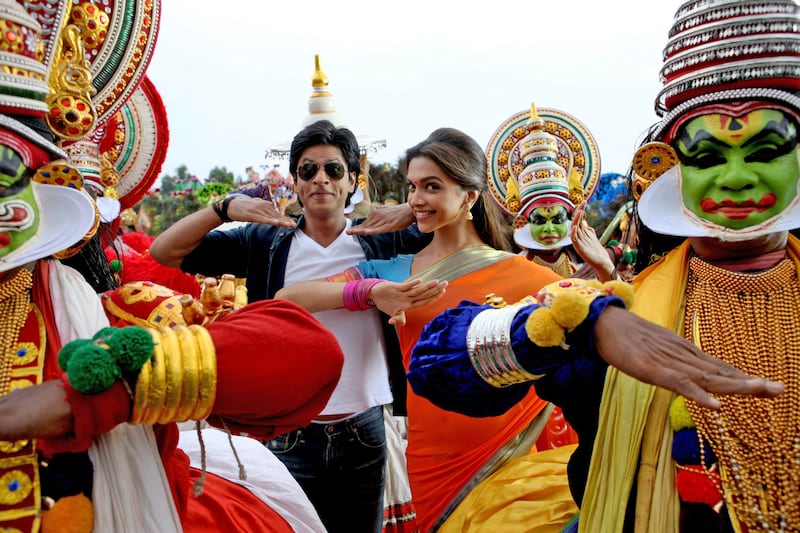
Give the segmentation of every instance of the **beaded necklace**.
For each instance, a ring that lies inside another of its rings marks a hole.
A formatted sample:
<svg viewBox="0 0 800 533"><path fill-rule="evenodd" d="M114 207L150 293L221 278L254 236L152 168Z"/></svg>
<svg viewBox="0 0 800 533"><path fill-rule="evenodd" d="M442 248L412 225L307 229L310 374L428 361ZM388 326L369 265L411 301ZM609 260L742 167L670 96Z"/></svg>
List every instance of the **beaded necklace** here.
<svg viewBox="0 0 800 533"><path fill-rule="evenodd" d="M755 274L743 274L720 269L695 257L690 260L684 330L705 351L733 365L745 373L785 383L785 393L771 399L732 395L719 397L722 406L719 412L703 409L687 399L686 404L701 436L712 444L720 465L725 501L739 519L752 530L783 531L800 529L800 417L800 315L800 287L794 263L786 258L769 270Z"/></svg>
<svg viewBox="0 0 800 533"><path fill-rule="evenodd" d="M9 278L0 280L0 396L7 394L12 375L13 359L15 355L19 332L24 324L29 308L30 301L28 292L32 285L32 275L27 269L21 268Z"/></svg>

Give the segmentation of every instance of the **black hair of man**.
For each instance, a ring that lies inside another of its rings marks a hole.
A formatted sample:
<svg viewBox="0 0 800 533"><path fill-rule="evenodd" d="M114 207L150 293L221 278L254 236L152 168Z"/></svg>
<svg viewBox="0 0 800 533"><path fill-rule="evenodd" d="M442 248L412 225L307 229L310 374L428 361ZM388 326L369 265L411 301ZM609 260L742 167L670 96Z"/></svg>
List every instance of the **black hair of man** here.
<svg viewBox="0 0 800 533"><path fill-rule="evenodd" d="M290 147L290 173L295 177L301 155L308 148L321 145L329 145L337 147L341 150L347 166L348 172L354 172L357 179L361 171L359 147L355 135L347 128L334 126L330 121L322 120L308 125L295 136Z"/></svg>
<svg viewBox="0 0 800 533"><path fill-rule="evenodd" d="M295 182L297 178L297 170L302 153L308 148L321 145L329 145L337 147L341 150L346 163L348 173L355 173L356 180L361 173L360 158L360 150L355 136L352 131L344 127L338 127L327 120L320 120L307 126L294 137L290 149L290 165L289 170ZM345 205L349 204L352 193L348 193ZM302 202L298 201L302 207Z"/></svg>

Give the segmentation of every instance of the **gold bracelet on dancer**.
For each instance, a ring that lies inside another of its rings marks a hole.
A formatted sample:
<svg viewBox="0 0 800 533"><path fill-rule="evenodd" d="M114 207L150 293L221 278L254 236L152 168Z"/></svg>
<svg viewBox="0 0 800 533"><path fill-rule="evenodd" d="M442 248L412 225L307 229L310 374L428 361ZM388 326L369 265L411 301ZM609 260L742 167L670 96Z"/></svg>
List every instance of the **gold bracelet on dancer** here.
<svg viewBox="0 0 800 533"><path fill-rule="evenodd" d="M161 328L159 331L161 335L162 343L162 349L166 361L167 375L165 399L161 410L155 421L159 423L168 423L176 420L182 397L182 379L179 378L183 370L183 353L181 349L178 337L175 331L170 328Z"/></svg>
<svg viewBox="0 0 800 533"><path fill-rule="evenodd" d="M163 347L161 341L161 335L157 330L149 329L154 342L153 354L145 366L150 366L150 375L149 386L146 392L147 396L145 400L141 401L134 400L134 419L138 419L145 424L154 424L160 414L166 394L166 382L168 378L167 373L165 356L163 352ZM143 401L143 406L140 414L137 415L136 406L142 404ZM137 383L137 393L140 391Z"/></svg>
<svg viewBox="0 0 800 533"><path fill-rule="evenodd" d="M133 405L133 411L129 422L146 424L180 422L191 419L198 420L206 417L211 412L216 396L217 371L216 352L211 336L206 329L196 324L190 327L178 326L174 328L148 329L154 341L154 354L142 368L136 384Z"/></svg>
<svg viewBox="0 0 800 533"><path fill-rule="evenodd" d="M132 412L129 422L132 424L139 424L144 422L145 411L149 395L149 390L151 378L151 363L149 361L144 364L140 370L136 383L133 403Z"/></svg>
<svg viewBox="0 0 800 533"><path fill-rule="evenodd" d="M211 337L206 328L196 325L192 325L188 328L195 335L199 349L199 367L200 369L198 391L198 397L195 409L190 415L190 419L199 420L208 416L212 410L216 395L217 369L216 351Z"/></svg>
<svg viewBox="0 0 800 533"><path fill-rule="evenodd" d="M181 422L188 420L195 409L199 394L198 394L200 366L199 347L194 333L184 326L178 326L174 328L178 338L183 356L183 364L182 373L175 377L181 379L181 399L177 414L176 421Z"/></svg>

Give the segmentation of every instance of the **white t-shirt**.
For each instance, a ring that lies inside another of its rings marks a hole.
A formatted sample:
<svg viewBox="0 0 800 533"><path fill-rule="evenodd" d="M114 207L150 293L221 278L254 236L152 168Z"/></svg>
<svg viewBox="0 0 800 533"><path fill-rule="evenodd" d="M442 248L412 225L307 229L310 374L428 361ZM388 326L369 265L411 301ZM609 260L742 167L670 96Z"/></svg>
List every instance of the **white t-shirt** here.
<svg viewBox="0 0 800 533"><path fill-rule="evenodd" d="M320 414L328 415L360 412L374 406L391 403L392 397L389 386L387 358L380 320L381 316L377 310L353 312L345 308L314 313L315 317L321 322L336 336L344 353L344 364L341 377L327 405ZM294 232L289 251L284 282L285 286L302 281L313 280L340 273L366 259L363 250L356 237L345 234L352 221L347 220L345 229L328 247L323 247L299 229Z"/></svg>

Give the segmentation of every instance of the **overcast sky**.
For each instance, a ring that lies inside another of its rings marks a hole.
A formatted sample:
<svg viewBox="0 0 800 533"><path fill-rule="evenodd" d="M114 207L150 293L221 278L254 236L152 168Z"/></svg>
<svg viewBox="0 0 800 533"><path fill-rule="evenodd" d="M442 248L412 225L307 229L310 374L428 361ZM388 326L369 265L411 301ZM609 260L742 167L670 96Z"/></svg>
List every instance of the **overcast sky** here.
<svg viewBox="0 0 800 533"><path fill-rule="evenodd" d="M370 158L371 163L396 162L402 152L442 125L458 128L475 138L484 148L502 121L533 103L540 107L559 109L580 119L593 134L599 147L602 172L625 172L642 133L657 119L652 106L660 85L661 53L679 1L597 0L455 2L451 0L406 0L399 2L348 0L215 1L205 0L166 0L162 2L161 28L148 73L165 102L170 126L170 145L162 174L172 174L183 163L203 180L214 166L223 166L240 177L247 166L267 166L266 149L290 141L307 114L315 54L319 54L339 114L356 134L385 138L388 146Z"/></svg>

